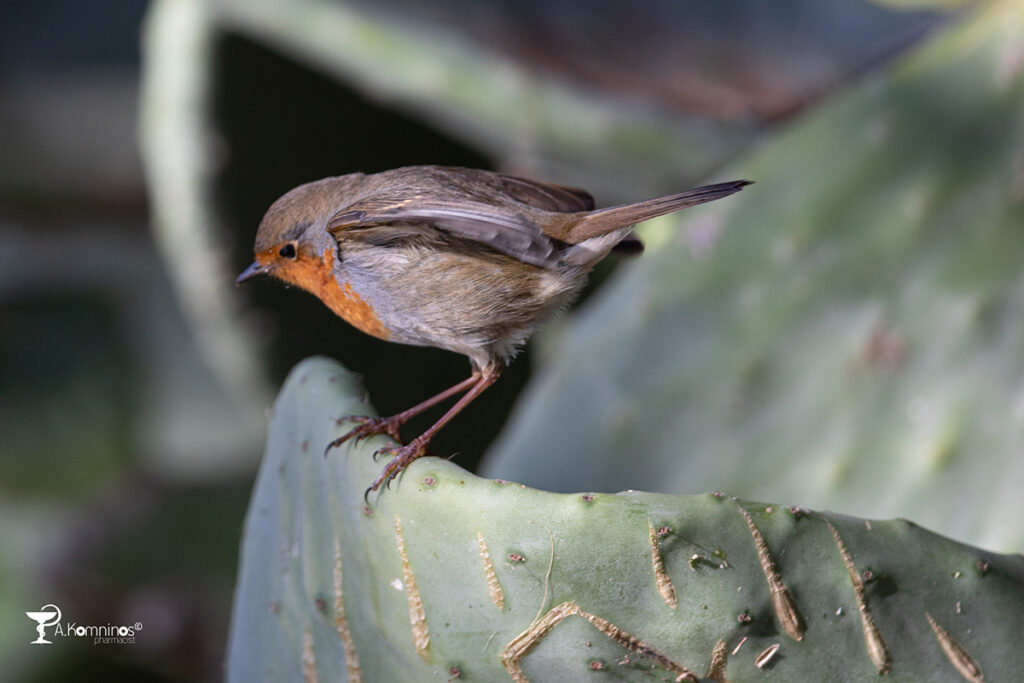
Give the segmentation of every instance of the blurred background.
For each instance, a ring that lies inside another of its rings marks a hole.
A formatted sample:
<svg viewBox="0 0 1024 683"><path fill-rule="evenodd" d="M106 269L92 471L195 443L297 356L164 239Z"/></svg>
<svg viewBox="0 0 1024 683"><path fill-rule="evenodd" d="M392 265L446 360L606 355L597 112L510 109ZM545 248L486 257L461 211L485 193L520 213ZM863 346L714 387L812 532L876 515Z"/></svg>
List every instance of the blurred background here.
<svg viewBox="0 0 1024 683"><path fill-rule="evenodd" d="M268 281L234 288L265 207L294 185L325 176L429 162L490 168L586 188L605 206L730 176L758 181L728 205L644 226L649 251L641 259L603 263L578 309L547 326L499 382L436 439L433 448L472 470L489 450L482 472L556 490L652 489L681 494L711 490L874 517L905 516L963 541L1006 552L1022 547L1019 487L1024 424L1022 226L1024 222L1024 22L1013 2L779 1L556 0L445 2L438 0L160 0L150 3L12 0L0 25L0 592L0 680L219 681L242 525L273 396L290 367L311 354L329 354L360 375L378 412L393 413L465 377L466 360L443 352L381 343L350 329L310 296ZM24 614L51 602L78 624L143 623L134 645L31 644L34 625Z"/></svg>

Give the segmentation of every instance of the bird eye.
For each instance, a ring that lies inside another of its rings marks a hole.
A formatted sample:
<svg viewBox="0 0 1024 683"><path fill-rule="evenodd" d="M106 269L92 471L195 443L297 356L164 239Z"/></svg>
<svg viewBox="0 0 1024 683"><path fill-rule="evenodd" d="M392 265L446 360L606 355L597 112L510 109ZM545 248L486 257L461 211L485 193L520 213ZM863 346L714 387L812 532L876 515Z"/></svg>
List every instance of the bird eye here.
<svg viewBox="0 0 1024 683"><path fill-rule="evenodd" d="M296 250L295 245L292 241L282 246L279 251L279 255L284 258L293 259L296 257Z"/></svg>

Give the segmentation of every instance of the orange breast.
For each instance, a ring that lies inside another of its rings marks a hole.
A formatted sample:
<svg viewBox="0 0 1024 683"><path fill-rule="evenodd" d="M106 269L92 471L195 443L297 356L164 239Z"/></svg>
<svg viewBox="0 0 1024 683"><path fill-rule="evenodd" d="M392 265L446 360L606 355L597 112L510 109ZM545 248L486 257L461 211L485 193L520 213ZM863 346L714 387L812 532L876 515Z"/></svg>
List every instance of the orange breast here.
<svg viewBox="0 0 1024 683"><path fill-rule="evenodd" d="M334 272L335 254L333 250L327 250L321 260L301 258L280 274L283 278L315 295L336 314L361 331L381 339L387 339L390 335L389 331L378 317L371 305L356 293L349 282L338 282Z"/></svg>
<svg viewBox="0 0 1024 683"><path fill-rule="evenodd" d="M346 282L340 286L335 279L331 278L321 298L329 308L356 328L368 334L385 340L390 336L389 331L378 318L373 308L353 290L350 283Z"/></svg>

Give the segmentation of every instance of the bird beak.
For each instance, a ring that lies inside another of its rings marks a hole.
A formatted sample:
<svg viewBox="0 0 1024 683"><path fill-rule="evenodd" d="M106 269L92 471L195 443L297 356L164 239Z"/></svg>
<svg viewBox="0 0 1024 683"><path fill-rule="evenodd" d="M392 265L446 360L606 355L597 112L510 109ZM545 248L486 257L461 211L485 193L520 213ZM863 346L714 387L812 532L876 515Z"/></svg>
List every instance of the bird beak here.
<svg viewBox="0 0 1024 683"><path fill-rule="evenodd" d="M251 265L244 270L235 280L235 285L240 285L245 282L252 279L266 274L267 272L264 268L258 261L254 261Z"/></svg>

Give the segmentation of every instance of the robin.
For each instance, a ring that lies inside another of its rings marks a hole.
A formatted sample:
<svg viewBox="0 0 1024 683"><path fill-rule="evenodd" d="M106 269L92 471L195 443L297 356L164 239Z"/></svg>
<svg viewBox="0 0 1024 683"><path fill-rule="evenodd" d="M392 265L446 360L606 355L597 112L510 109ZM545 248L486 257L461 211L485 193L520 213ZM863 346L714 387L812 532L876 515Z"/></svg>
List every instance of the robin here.
<svg viewBox="0 0 1024 683"><path fill-rule="evenodd" d="M351 325L378 338L399 343L442 348L468 356L472 372L468 378L413 407L389 417L350 416L358 425L329 444L325 452L349 440L387 433L399 444L377 451L393 456L365 493L375 491L424 454L433 436L492 383L534 330L570 302L583 286L589 270L612 250L639 251L643 246L629 233L638 222L731 195L751 183L743 180L707 185L676 194L598 210L586 191L482 170L436 166L411 166L373 174L357 173L319 180L294 188L272 204L259 225L255 241L255 261L236 279L237 284L268 274L310 292ZM404 446L398 429L412 417L461 393L461 397L436 423Z"/></svg>

